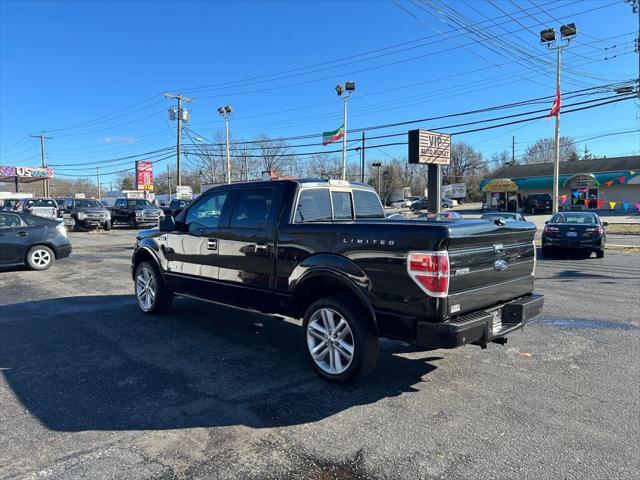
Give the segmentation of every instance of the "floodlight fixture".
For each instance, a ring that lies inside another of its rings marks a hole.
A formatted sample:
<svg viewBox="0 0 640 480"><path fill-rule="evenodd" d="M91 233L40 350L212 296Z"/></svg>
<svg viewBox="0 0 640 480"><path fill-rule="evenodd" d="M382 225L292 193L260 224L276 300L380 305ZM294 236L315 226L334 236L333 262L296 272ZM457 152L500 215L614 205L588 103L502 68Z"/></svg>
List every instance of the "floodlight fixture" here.
<svg viewBox="0 0 640 480"><path fill-rule="evenodd" d="M575 23L568 23L570 24L563 25L561 26L560 31L562 38L568 40L576 36L577 32L577 29Z"/></svg>
<svg viewBox="0 0 640 480"><path fill-rule="evenodd" d="M355 91L355 82L351 81L347 81L345 84L345 90L349 92L351 92Z"/></svg>
<svg viewBox="0 0 640 480"><path fill-rule="evenodd" d="M543 30L540 33L540 37L541 43L551 43L555 41L556 39L556 32L554 28L551 28Z"/></svg>
<svg viewBox="0 0 640 480"><path fill-rule="evenodd" d="M231 106L229 105L228 105L224 107L224 109L227 114L231 114L232 112L233 111Z"/></svg>

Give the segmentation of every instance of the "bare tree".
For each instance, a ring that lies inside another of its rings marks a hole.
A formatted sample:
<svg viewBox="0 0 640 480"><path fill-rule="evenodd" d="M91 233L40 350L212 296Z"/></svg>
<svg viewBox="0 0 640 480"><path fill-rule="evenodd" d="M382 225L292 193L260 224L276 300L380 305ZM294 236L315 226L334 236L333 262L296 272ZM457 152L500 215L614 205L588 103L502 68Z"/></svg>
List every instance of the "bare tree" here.
<svg viewBox="0 0 640 480"><path fill-rule="evenodd" d="M526 149L523 159L523 163L550 163L554 161L555 155L555 140L550 137L540 139ZM574 139L570 137L560 137L560 161L570 161L579 159L578 153Z"/></svg>
<svg viewBox="0 0 640 480"><path fill-rule="evenodd" d="M291 167L295 162L295 157L289 154L289 148L285 141L278 140L271 140L268 136L261 134L256 137L256 151L263 163L264 171L268 171L280 175L292 174Z"/></svg>
<svg viewBox="0 0 640 480"><path fill-rule="evenodd" d="M490 169L495 170L501 168L512 163L512 155L506 150L502 151L497 153L493 153L491 157L490 164Z"/></svg>
<svg viewBox="0 0 640 480"><path fill-rule="evenodd" d="M470 145L463 142L454 142L451 148L451 160L449 165L443 167L443 180L446 184L464 182L467 177L477 176L486 166L482 153L477 151Z"/></svg>

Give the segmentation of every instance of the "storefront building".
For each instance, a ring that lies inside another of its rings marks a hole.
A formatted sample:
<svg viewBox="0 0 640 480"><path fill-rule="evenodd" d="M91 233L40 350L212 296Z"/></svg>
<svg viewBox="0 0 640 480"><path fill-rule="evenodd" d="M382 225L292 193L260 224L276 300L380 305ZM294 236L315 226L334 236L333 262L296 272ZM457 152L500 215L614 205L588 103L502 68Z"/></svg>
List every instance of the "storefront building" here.
<svg viewBox="0 0 640 480"><path fill-rule="evenodd" d="M559 191L559 207L565 210L615 210L621 213L632 213L640 211L640 156L628 156L593 160L560 162ZM553 162L540 164L508 165L493 172L481 182L480 189L485 195L485 204L487 208L514 211L522 210L526 198L533 194L553 194Z"/></svg>

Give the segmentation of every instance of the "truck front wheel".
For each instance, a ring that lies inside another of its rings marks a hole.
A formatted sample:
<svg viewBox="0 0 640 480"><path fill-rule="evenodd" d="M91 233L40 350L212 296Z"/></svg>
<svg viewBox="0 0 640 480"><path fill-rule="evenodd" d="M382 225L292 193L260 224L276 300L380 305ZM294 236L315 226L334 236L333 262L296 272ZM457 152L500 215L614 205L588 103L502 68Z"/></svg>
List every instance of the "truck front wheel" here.
<svg viewBox="0 0 640 480"><path fill-rule="evenodd" d="M338 295L320 299L311 304L305 313L303 325L304 330L307 356L313 368L319 375L328 380L340 383L348 381L355 377L361 377L373 369L377 361L379 348L379 340L372 330L369 320L370 315L360 304L345 296Z"/></svg>

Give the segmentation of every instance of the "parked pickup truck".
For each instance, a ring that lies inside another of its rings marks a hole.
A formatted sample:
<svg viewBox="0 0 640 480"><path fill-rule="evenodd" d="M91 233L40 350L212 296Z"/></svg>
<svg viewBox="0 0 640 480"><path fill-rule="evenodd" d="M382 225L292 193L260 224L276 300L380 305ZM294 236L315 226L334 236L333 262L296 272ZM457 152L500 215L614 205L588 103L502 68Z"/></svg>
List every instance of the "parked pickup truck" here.
<svg viewBox="0 0 640 480"><path fill-rule="evenodd" d="M137 228L143 226L158 226L159 218L163 216L163 212L160 208L155 206L146 199L137 199L119 198L114 202L113 207L106 207L110 212L112 225L119 224L127 224L131 228Z"/></svg>
<svg viewBox="0 0 640 480"><path fill-rule="evenodd" d="M65 223L73 227L74 231L88 230L100 227L107 231L111 229L111 218L110 213L97 199L85 199L67 198L62 205L62 213Z"/></svg>
<svg viewBox="0 0 640 480"><path fill-rule="evenodd" d="M55 200L50 198L28 198L26 199L20 199L15 207L15 210L20 212L52 219L56 219L58 216L58 206Z"/></svg>
<svg viewBox="0 0 640 480"><path fill-rule="evenodd" d="M168 311L174 295L183 295L296 318L303 318L304 346L309 362L320 376L339 383L368 372L377 362L379 337L401 339L425 348L453 348L470 343L486 346L489 342L504 343L508 334L520 328L542 311L543 296L533 294L536 259L534 240L535 226L528 222L488 222L484 220L443 221L387 220L377 194L368 185L332 180L279 180L218 186L207 191L175 217L163 217L159 229L139 231L132 259L132 273L137 304L143 312L153 314Z"/></svg>

